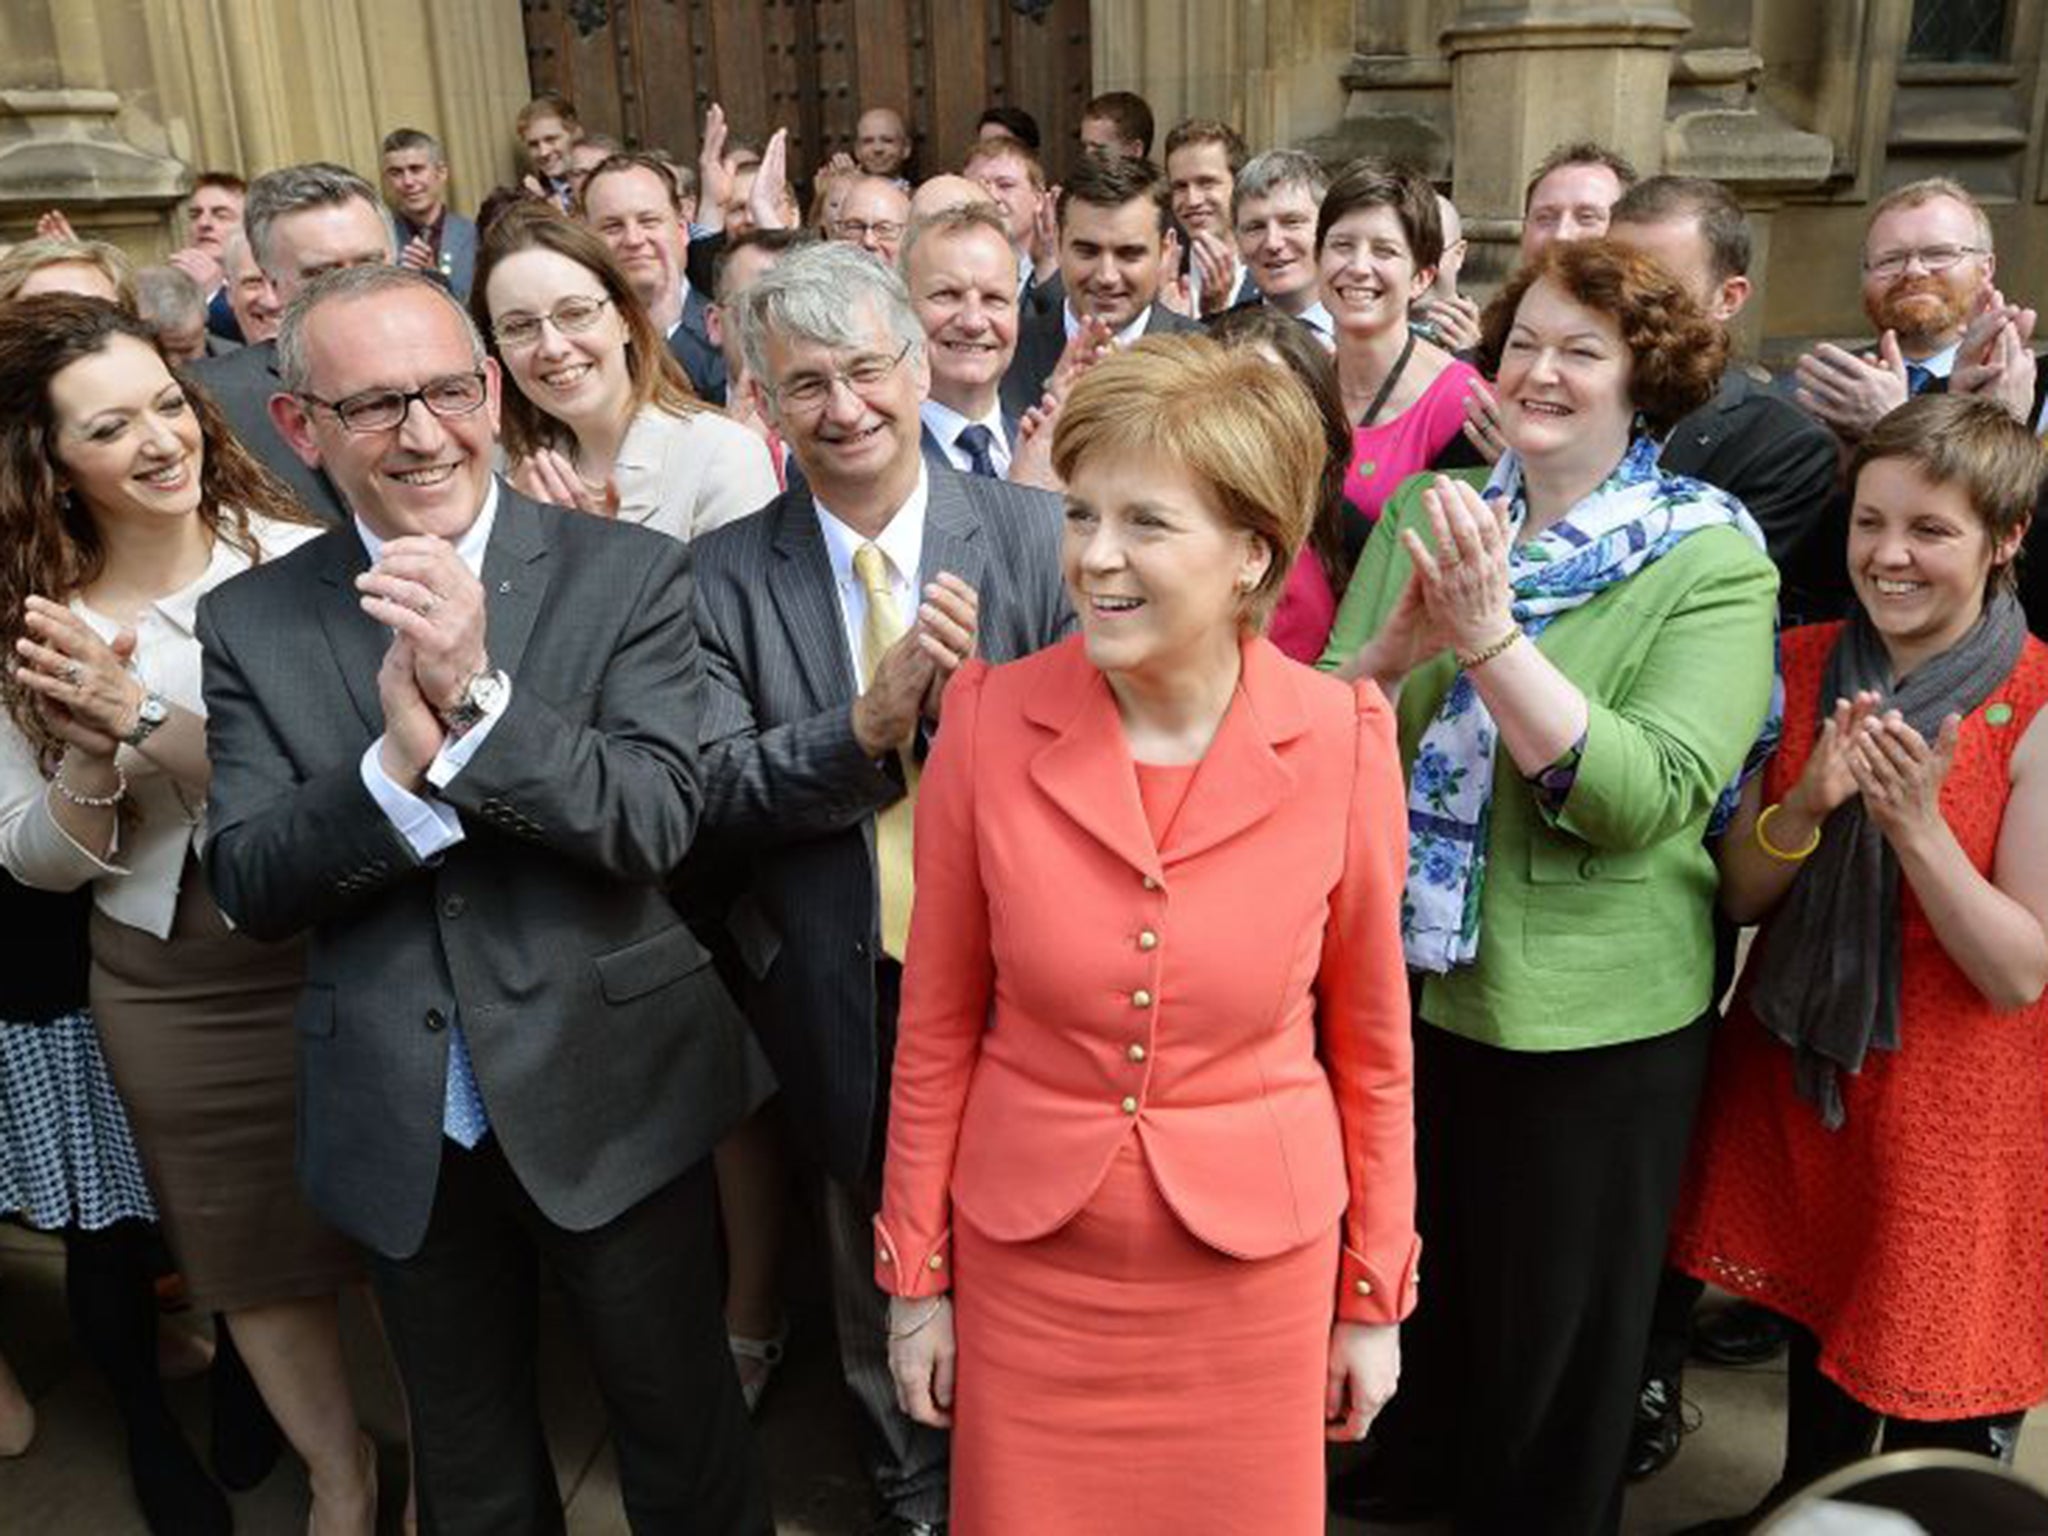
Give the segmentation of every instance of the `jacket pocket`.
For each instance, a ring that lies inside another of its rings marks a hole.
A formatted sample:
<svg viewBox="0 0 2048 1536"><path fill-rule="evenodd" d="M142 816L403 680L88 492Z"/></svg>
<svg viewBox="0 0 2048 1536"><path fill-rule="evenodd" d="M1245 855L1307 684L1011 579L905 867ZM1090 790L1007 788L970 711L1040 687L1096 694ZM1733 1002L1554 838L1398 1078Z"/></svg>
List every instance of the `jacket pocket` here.
<svg viewBox="0 0 2048 1536"><path fill-rule="evenodd" d="M1536 832L1532 835L1525 919L1525 954L1538 970L1581 972L1623 971L1640 966L1654 934L1659 907L1649 886L1650 850L1607 851L1578 840Z"/></svg>
<svg viewBox="0 0 2048 1536"><path fill-rule="evenodd" d="M706 966L711 957L686 926L679 923L616 950L593 958L602 994L608 1002L619 1004L647 995Z"/></svg>

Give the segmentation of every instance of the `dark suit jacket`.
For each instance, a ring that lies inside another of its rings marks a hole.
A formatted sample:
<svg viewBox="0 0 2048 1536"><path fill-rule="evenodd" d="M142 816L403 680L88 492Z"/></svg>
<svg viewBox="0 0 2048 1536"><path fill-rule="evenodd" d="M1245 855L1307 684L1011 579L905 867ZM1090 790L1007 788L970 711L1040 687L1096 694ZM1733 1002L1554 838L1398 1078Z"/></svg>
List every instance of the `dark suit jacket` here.
<svg viewBox="0 0 2048 1536"><path fill-rule="evenodd" d="M1063 302L1041 312L1026 312L1021 319L1016 353L1001 383L1001 402L1005 413L1020 419L1024 412L1037 405L1066 345ZM1183 333L1200 330L1198 323L1155 302L1144 335Z"/></svg>
<svg viewBox="0 0 2048 1536"><path fill-rule="evenodd" d="M490 656L513 680L511 702L473 758L440 795L462 815L465 840L423 865L363 786L358 763L383 726L376 681L388 634L362 613L352 582L368 561L354 526L341 527L209 594L199 609L212 776L206 866L220 905L245 932L270 940L310 930L307 986L299 1007L299 1173L316 1207L339 1229L394 1258L416 1252L426 1229L440 1165L449 1016L460 1022L494 1132L520 1182L551 1221L572 1231L598 1227L695 1164L769 1089L765 1065L700 946L665 898L662 884L688 851L703 803L697 743L704 693L685 546L647 531L540 505L503 488L483 568Z"/></svg>
<svg viewBox="0 0 2048 1536"><path fill-rule="evenodd" d="M668 339L669 348L683 368L700 397L713 404L725 405L727 396L727 370L723 354L709 337L706 316L708 301L693 285L688 292L680 323Z"/></svg>
<svg viewBox="0 0 2048 1536"><path fill-rule="evenodd" d="M852 732L854 673L823 535L809 494L786 493L756 515L720 528L694 541L699 621L709 685L704 735L707 838L719 853L745 857L751 879L729 914L730 935L749 975L748 1010L780 1078L790 1120L829 1170L852 1182L868 1172L876 1125L886 1109L887 1069L875 991L880 909L872 850L873 815L905 793L901 778L864 754ZM1046 493L932 468L920 582L948 569L973 585L980 596L978 655L997 662L1029 654L1061 637L1074 625L1059 576L1060 504Z"/></svg>
<svg viewBox="0 0 2048 1536"><path fill-rule="evenodd" d="M188 374L218 406L241 444L284 482L307 512L330 524L348 524L350 520L343 503L323 472L305 465L277 431L268 414L268 400L282 388L274 367L275 342L265 342L243 347L224 356L201 359L188 366Z"/></svg>
<svg viewBox="0 0 2048 1536"><path fill-rule="evenodd" d="M1780 615L1787 625L1840 617L1849 599L1845 559L1846 528L1838 504L1838 457L1832 432L1739 366L1725 372L1717 396L1674 427L1659 458L1662 467L1709 483L1741 500L1763 529L1770 556L1781 572Z"/></svg>

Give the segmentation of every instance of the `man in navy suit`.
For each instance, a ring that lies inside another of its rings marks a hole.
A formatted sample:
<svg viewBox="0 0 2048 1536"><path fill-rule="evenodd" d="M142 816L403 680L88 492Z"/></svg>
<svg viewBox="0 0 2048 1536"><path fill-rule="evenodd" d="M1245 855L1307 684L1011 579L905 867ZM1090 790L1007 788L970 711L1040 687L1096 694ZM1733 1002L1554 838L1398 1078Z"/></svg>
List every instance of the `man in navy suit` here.
<svg viewBox="0 0 2048 1536"><path fill-rule="evenodd" d="M922 452L928 464L994 479L1007 477L1016 444L1017 417L1003 410L998 391L1016 351L1019 317L1017 260L999 211L991 204L977 203L943 210L911 224L901 256L902 271L926 338L931 377L929 394L920 407Z"/></svg>
<svg viewBox="0 0 2048 1536"><path fill-rule="evenodd" d="M439 276L456 298L466 300L473 278L477 247L477 230L472 221L452 211L447 202L449 171L444 149L436 138L418 129L399 128L386 135L381 146L381 178L385 201L391 213L398 264Z"/></svg>
<svg viewBox="0 0 2048 1536"><path fill-rule="evenodd" d="M607 244L701 398L717 405L726 403L728 379L724 359L707 326L708 298L691 285L685 271L690 234L681 189L666 163L655 155L623 151L607 158L588 173L578 203L584 222Z"/></svg>
<svg viewBox="0 0 2048 1536"><path fill-rule="evenodd" d="M1165 271L1168 195L1165 177L1148 161L1119 156L1085 158L1061 191L1057 213L1062 301L1028 317L1020 328L1016 356L1000 387L1004 407L1018 416L1039 402L1069 343L1086 329L1104 344L1127 345L1144 335L1193 331L1195 322L1157 303Z"/></svg>

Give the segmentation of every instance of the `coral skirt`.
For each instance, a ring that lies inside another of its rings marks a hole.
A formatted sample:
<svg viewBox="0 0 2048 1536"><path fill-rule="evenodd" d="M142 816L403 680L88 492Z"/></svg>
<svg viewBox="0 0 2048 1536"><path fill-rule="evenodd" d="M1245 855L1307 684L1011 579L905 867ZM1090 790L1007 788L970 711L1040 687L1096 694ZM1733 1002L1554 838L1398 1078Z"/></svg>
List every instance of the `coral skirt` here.
<svg viewBox="0 0 2048 1536"><path fill-rule="evenodd" d="M958 1345L952 1485L952 1536L1184 1536L1190 1532L1259 1532L1263 1536L1310 1536L1324 1531L1323 1403L1339 1256L1337 1228L1298 1249L1261 1261L1235 1259L1193 1238L1162 1198L1135 1136L1126 1140L1096 1194L1073 1220L1046 1238L1020 1243L991 1240L956 1210L954 1294Z"/></svg>

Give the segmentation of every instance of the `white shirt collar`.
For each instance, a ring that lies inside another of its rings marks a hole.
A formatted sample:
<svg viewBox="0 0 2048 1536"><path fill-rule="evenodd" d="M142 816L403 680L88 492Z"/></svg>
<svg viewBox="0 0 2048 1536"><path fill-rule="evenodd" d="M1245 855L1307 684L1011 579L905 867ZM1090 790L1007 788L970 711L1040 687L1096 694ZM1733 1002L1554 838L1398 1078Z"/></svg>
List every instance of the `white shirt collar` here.
<svg viewBox="0 0 2048 1536"><path fill-rule="evenodd" d="M1004 424L999 400L981 417L971 418L936 400L928 398L920 406L921 419L953 460L958 464L957 437L967 426L976 424L986 427L994 438L993 450L1007 458L1010 445Z"/></svg>
<svg viewBox="0 0 2048 1536"><path fill-rule="evenodd" d="M881 549L891 568L891 575L899 589L914 588L918 580L928 501L928 475L921 458L916 485L873 541ZM838 517L812 495L836 585L858 589L860 585L852 573L853 553L868 539Z"/></svg>
<svg viewBox="0 0 2048 1536"><path fill-rule="evenodd" d="M482 506L467 530L454 542L457 554L472 573L480 578L484 556L494 524L499 498L499 486L496 476L491 476ZM367 526L359 515L354 520L355 528L367 552L370 564L374 566L380 558L384 541Z"/></svg>
<svg viewBox="0 0 2048 1536"><path fill-rule="evenodd" d="M1960 338L1944 349L1925 358L1907 360L1909 365L1925 369L1935 378L1946 379L1950 377L1959 355Z"/></svg>
<svg viewBox="0 0 2048 1536"><path fill-rule="evenodd" d="M1145 334L1151 314L1151 306L1147 305L1129 324L1114 335L1113 342L1118 347L1127 347ZM1062 316L1065 335L1070 341L1080 330L1080 322L1071 305L1071 300L1063 304Z"/></svg>

